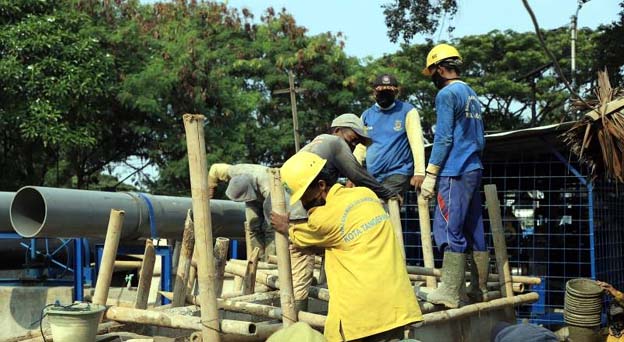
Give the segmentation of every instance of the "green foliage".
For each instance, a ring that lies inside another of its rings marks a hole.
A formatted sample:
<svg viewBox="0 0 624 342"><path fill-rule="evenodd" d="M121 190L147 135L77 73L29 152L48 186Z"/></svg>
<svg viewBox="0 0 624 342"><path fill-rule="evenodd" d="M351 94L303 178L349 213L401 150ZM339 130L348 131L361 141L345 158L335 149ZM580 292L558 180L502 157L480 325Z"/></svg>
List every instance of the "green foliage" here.
<svg viewBox="0 0 624 342"><path fill-rule="evenodd" d="M154 192L188 196L189 182L182 114L200 113L206 116L205 128L208 163L222 162L235 163L245 162L278 165L294 153L290 96L273 92L289 87L288 72L294 73L296 87L305 89L296 94L301 144L328 130L332 118L344 112L360 113L373 104L371 84L376 75L386 72L396 74L401 84L400 98L418 107L426 129L435 123L434 101L437 90L421 72L431 44L404 45L400 51L377 59L358 60L345 54L342 34L309 35L288 12L269 8L257 19L247 10L239 11L219 2L180 1L142 5L136 0L0 0L0 131L0 189L9 190L31 184L111 190L119 182L102 171L133 156L151 160L159 169L159 178L142 185ZM485 127L489 130L518 129L566 120L567 94L533 33L495 32L452 40L465 58L463 78L475 88L484 106ZM580 30L577 45L577 81L583 94L589 94L596 69L606 64L621 83L623 62L620 56L622 20L594 31ZM408 17L399 14L415 6L425 6L428 10L418 14L406 32L394 25L396 37L435 29L439 15L445 11L452 15L457 7L456 1L418 1L394 2L396 25ZM569 35L565 28L544 32L549 46L565 70L569 70Z"/></svg>
<svg viewBox="0 0 624 342"><path fill-rule="evenodd" d="M412 38L418 34L433 34L438 29L441 20L452 20L457 12L458 8L458 4L457 0L393 0L382 6L389 37L392 42L398 42L400 35L405 42L409 42ZM447 31L452 32L455 28L450 26Z"/></svg>

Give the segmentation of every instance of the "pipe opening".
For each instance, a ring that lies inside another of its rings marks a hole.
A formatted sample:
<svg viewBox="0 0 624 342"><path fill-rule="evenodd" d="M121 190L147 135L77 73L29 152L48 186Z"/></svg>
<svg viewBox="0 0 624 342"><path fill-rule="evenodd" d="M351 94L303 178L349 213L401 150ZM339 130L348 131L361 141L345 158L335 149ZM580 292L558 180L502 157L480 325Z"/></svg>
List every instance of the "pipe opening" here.
<svg viewBox="0 0 624 342"><path fill-rule="evenodd" d="M249 327L249 334L251 335L255 335L256 333L256 325L254 324L250 324Z"/></svg>
<svg viewBox="0 0 624 342"><path fill-rule="evenodd" d="M10 219L13 227L17 233L24 237L34 237L41 230L45 222L47 209L45 201L40 192L32 188L23 188L16 193L10 209Z"/></svg>

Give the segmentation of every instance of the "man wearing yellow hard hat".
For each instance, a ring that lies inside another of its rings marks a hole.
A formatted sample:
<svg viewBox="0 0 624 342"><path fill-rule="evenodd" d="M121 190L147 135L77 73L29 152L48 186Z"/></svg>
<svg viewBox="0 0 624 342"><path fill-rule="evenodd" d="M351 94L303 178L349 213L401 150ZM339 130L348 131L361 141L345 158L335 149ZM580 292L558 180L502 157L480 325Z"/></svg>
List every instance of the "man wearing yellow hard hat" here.
<svg viewBox="0 0 624 342"><path fill-rule="evenodd" d="M484 236L480 191L481 177L483 168L480 157L484 147L484 127L481 114L481 106L477 95L471 87L460 80L462 59L459 53L454 47L447 44L439 44L429 52L423 74L431 77L433 83L439 90L435 100L436 124L434 141L421 192L426 199L434 198L437 186L436 206L433 231L437 246L444 254L441 284L435 291L421 296L429 302L455 308L470 300L481 301L486 297L489 260L489 255ZM466 298L465 279L465 266L467 257L472 258L470 289Z"/></svg>
<svg viewBox="0 0 624 342"><path fill-rule="evenodd" d="M368 341L386 341L403 339L405 325L422 321L422 315L407 274L404 260L389 217L375 193L366 187L348 188L336 183L337 176L328 168L328 161L316 154L306 151L300 151L285 162L280 171L283 186L290 195L290 204L299 200L308 212L308 224L290 226L287 216L272 212L272 222L276 231L287 234L295 248L321 247L325 249L327 281L331 296L324 334L328 341L357 341L364 338Z"/></svg>

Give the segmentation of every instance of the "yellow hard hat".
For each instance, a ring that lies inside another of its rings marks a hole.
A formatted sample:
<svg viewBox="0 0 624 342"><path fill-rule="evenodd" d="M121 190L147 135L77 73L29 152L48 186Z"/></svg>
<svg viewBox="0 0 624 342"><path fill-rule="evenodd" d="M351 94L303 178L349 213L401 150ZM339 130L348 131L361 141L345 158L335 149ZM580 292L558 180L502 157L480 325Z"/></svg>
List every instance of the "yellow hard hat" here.
<svg viewBox="0 0 624 342"><path fill-rule="evenodd" d="M298 201L299 201L308 187L321 171L327 161L319 156L313 153L305 151L300 151L287 160L280 169L280 174L283 186L290 195L290 205L292 206Z"/></svg>
<svg viewBox="0 0 624 342"><path fill-rule="evenodd" d="M426 62L426 67L422 71L423 75L427 76L431 76L433 74L429 71L429 67L430 67L445 59L455 57L459 58L461 61L461 56L456 48L450 45L446 44L439 44L432 48L428 54Z"/></svg>

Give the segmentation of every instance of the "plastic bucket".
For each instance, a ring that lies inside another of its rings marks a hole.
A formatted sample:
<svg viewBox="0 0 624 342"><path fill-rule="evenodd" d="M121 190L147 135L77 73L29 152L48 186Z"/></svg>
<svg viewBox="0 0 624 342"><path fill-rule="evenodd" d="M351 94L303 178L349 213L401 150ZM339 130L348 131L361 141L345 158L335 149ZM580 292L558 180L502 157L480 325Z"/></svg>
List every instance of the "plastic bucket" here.
<svg viewBox="0 0 624 342"><path fill-rule="evenodd" d="M53 306L45 309L45 314L47 315L54 341L71 342L92 342L96 340L97 331L98 325L106 308L102 305L86 303L79 303L69 306Z"/></svg>

